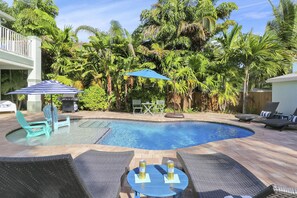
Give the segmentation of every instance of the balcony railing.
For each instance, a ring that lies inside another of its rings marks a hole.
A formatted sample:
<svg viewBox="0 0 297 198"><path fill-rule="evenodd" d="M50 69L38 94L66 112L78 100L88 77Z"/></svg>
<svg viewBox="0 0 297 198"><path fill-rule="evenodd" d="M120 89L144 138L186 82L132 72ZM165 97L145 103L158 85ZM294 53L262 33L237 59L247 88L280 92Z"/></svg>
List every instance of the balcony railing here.
<svg viewBox="0 0 297 198"><path fill-rule="evenodd" d="M31 58L31 49L32 47L31 40L30 40L26 37L7 28L0 25L0 50L4 50L18 55L28 57L26 58Z"/></svg>

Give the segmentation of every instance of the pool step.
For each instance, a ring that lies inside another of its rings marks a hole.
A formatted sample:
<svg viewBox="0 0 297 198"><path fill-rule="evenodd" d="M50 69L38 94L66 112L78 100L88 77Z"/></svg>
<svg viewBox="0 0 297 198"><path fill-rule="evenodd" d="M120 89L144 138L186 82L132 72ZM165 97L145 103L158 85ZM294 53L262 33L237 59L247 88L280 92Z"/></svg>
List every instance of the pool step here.
<svg viewBox="0 0 297 198"><path fill-rule="evenodd" d="M89 121L86 121L79 125L80 128L109 128L110 122L106 121L91 120L87 120Z"/></svg>

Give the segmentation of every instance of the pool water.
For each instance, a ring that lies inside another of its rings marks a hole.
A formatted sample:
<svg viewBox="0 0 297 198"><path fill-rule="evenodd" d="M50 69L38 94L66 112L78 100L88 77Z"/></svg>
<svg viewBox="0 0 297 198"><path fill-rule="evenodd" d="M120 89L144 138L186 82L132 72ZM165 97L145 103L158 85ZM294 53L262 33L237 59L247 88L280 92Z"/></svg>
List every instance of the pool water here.
<svg viewBox="0 0 297 198"><path fill-rule="evenodd" d="M39 145L57 145L80 144L99 144L154 150L169 150L179 148L183 148L203 144L210 142L234 138L242 138L250 136L254 134L252 131L239 127L224 124L204 122L168 122L164 123L135 121L111 120L93 119L72 120L70 127L63 127L51 134L49 138L42 136L26 139L26 132L22 129L20 129L11 133L6 136L8 140L17 144L32 146Z"/></svg>
<svg viewBox="0 0 297 198"><path fill-rule="evenodd" d="M168 150L193 146L215 141L226 139L247 137L254 134L252 131L242 128L234 126L223 124L204 122L175 122L165 123L125 121L116 121L111 123L110 128L111 128L110 132L105 135L99 142L101 144L136 148L154 150Z"/></svg>

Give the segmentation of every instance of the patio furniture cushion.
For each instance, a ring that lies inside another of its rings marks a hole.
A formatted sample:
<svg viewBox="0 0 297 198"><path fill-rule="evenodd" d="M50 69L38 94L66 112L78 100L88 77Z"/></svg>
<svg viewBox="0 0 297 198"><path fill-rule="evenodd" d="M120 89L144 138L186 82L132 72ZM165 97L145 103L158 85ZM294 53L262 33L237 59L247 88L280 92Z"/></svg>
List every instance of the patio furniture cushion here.
<svg viewBox="0 0 297 198"><path fill-rule="evenodd" d="M270 111L261 111L260 116L266 117L270 117L271 113Z"/></svg>
<svg viewBox="0 0 297 198"><path fill-rule="evenodd" d="M295 122L297 122L297 116L295 116L293 115L290 119L290 121Z"/></svg>
<svg viewBox="0 0 297 198"><path fill-rule="evenodd" d="M0 157L0 193L1 197L33 197L52 198L56 197L63 198L87 198L91 197L102 198L119 198L120 179L125 172L125 170L133 156L133 151L116 153L96 151L88 151L80 155L74 162L70 154L41 157L12 157Z"/></svg>
<svg viewBox="0 0 297 198"><path fill-rule="evenodd" d="M12 101L2 100L4 101L0 101L0 112L15 112L15 114L17 110L16 108L16 104L11 102Z"/></svg>
<svg viewBox="0 0 297 198"><path fill-rule="evenodd" d="M224 197L230 195L234 196L243 195L248 195L253 196L255 195L266 187L260 180L244 167L240 164L231 158L223 154L219 153L199 155L200 154L192 154L181 152L177 152L177 158L181 163L191 182L193 187L199 198L205 198Z"/></svg>

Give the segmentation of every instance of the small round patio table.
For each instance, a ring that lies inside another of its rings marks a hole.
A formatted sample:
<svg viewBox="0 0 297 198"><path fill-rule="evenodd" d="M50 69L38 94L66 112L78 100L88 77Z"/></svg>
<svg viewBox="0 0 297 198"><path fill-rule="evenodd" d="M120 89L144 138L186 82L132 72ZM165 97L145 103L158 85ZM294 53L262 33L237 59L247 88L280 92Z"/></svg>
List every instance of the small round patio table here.
<svg viewBox="0 0 297 198"><path fill-rule="evenodd" d="M174 168L174 174L177 174L179 178L180 182L178 183L165 183L164 179L164 175L167 174L167 166L165 165L147 165L146 168L146 173L149 174L150 180L150 182L140 183L135 183L135 174L139 174L139 168L136 168L130 171L127 176L127 180L132 189L135 191L135 198L140 198L140 194L141 194L152 197L164 197L171 196L178 197L181 193L188 185L188 178L186 174L180 170L176 168Z"/></svg>
<svg viewBox="0 0 297 198"><path fill-rule="evenodd" d="M154 105L155 104L150 102L146 102L141 104L145 107L144 114L150 113L149 114L153 115L152 111L151 110Z"/></svg>

